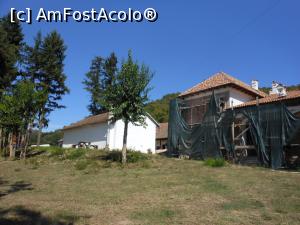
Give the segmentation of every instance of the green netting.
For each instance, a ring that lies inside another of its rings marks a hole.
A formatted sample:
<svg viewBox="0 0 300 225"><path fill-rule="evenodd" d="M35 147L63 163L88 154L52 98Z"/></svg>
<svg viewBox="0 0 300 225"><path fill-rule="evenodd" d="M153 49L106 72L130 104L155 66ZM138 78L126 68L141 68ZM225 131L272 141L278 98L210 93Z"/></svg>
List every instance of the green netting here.
<svg viewBox="0 0 300 225"><path fill-rule="evenodd" d="M292 114L284 104L272 104L229 110L220 113L216 101L214 93L210 100L207 111L202 122L198 125L191 127L186 123L181 114L181 107L185 107L185 102L179 99L175 99L170 102L168 145L168 153L171 155L188 155L192 158L198 158L202 159L209 158L216 158L223 157L219 146L224 146L227 153L234 156L235 150L231 129L231 125L238 115L242 115L247 119L252 141L256 148L258 159L262 165L277 168L284 166L285 162L284 157L284 146L290 144L292 139L300 128L300 120Z"/></svg>

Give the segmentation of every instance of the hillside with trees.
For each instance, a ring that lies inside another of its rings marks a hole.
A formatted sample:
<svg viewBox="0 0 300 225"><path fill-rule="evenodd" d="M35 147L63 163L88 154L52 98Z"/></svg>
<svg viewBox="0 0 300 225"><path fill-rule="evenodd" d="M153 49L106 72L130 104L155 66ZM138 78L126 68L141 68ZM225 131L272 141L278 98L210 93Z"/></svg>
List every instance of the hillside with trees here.
<svg viewBox="0 0 300 225"><path fill-rule="evenodd" d="M49 144L52 146L58 146L60 140L63 139L63 134L62 130L54 130L56 131L46 132L42 132L40 142L40 144ZM38 135L39 131L37 130L33 130L30 137L30 145L35 145L37 142Z"/></svg>
<svg viewBox="0 0 300 225"><path fill-rule="evenodd" d="M286 86L287 91L289 91L300 90L300 84L296 84L298 85L294 85ZM269 92L271 89L271 87L262 87L258 89L260 90L268 94L269 94Z"/></svg>
<svg viewBox="0 0 300 225"><path fill-rule="evenodd" d="M179 94L179 92L177 93L171 93L163 96L162 98L151 102L146 105L146 111L151 114L150 115L154 117L157 122L161 123L168 122L169 112L169 103L172 99L176 98Z"/></svg>

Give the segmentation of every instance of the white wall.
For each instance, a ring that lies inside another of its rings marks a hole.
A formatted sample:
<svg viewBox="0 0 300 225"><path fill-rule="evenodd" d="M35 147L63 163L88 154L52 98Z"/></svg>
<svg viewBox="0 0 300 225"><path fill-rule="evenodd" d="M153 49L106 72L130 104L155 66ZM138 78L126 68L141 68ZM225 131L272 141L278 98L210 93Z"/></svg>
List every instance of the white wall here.
<svg viewBox="0 0 300 225"><path fill-rule="evenodd" d="M76 128L67 130L64 130L63 145L63 147L72 147L72 145L77 144L81 141L87 142L91 142L92 145L97 145L99 149L100 148L105 148L105 147L107 143L107 132L108 126L106 123L96 124L95 124Z"/></svg>
<svg viewBox="0 0 300 225"><path fill-rule="evenodd" d="M236 89L232 88L230 88L229 101L230 106L234 106L250 101L255 99L254 97L247 94Z"/></svg>
<svg viewBox="0 0 300 225"><path fill-rule="evenodd" d="M148 153L148 148L153 153L155 153L155 145L156 129L156 125L152 120L147 117L146 120L147 125L146 127L140 126L136 126L130 123L128 126L127 147L134 150L140 151L144 153ZM109 148L112 149L122 149L123 138L124 126L124 122L120 120L114 124L110 124L109 127L109 133L108 138Z"/></svg>

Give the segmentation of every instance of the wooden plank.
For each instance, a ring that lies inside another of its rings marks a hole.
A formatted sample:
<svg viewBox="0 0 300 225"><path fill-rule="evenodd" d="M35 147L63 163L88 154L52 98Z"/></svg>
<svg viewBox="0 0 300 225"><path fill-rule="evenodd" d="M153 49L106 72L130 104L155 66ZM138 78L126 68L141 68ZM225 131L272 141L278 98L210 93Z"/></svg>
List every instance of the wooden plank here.
<svg viewBox="0 0 300 225"><path fill-rule="evenodd" d="M249 127L247 128L240 133L240 134L235 137L235 140L239 140L242 135L247 132L250 128Z"/></svg>
<svg viewBox="0 0 300 225"><path fill-rule="evenodd" d="M235 150L240 149L256 149L254 145L246 145L242 146L235 146ZM220 149L223 150L226 148L223 146L221 146Z"/></svg>

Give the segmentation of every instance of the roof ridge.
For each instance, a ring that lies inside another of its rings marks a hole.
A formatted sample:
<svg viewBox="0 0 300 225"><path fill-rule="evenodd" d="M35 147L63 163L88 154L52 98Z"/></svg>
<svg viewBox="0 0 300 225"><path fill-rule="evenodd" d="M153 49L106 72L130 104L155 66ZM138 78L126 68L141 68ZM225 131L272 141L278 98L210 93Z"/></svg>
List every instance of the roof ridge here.
<svg viewBox="0 0 300 225"><path fill-rule="evenodd" d="M222 71L221 71L214 74L208 78L188 89L180 94L179 96L183 96L203 91L208 90L214 88L220 87L227 84L231 83L235 85L239 86L255 94L265 98L266 94L259 90L257 90L253 88L248 84Z"/></svg>

